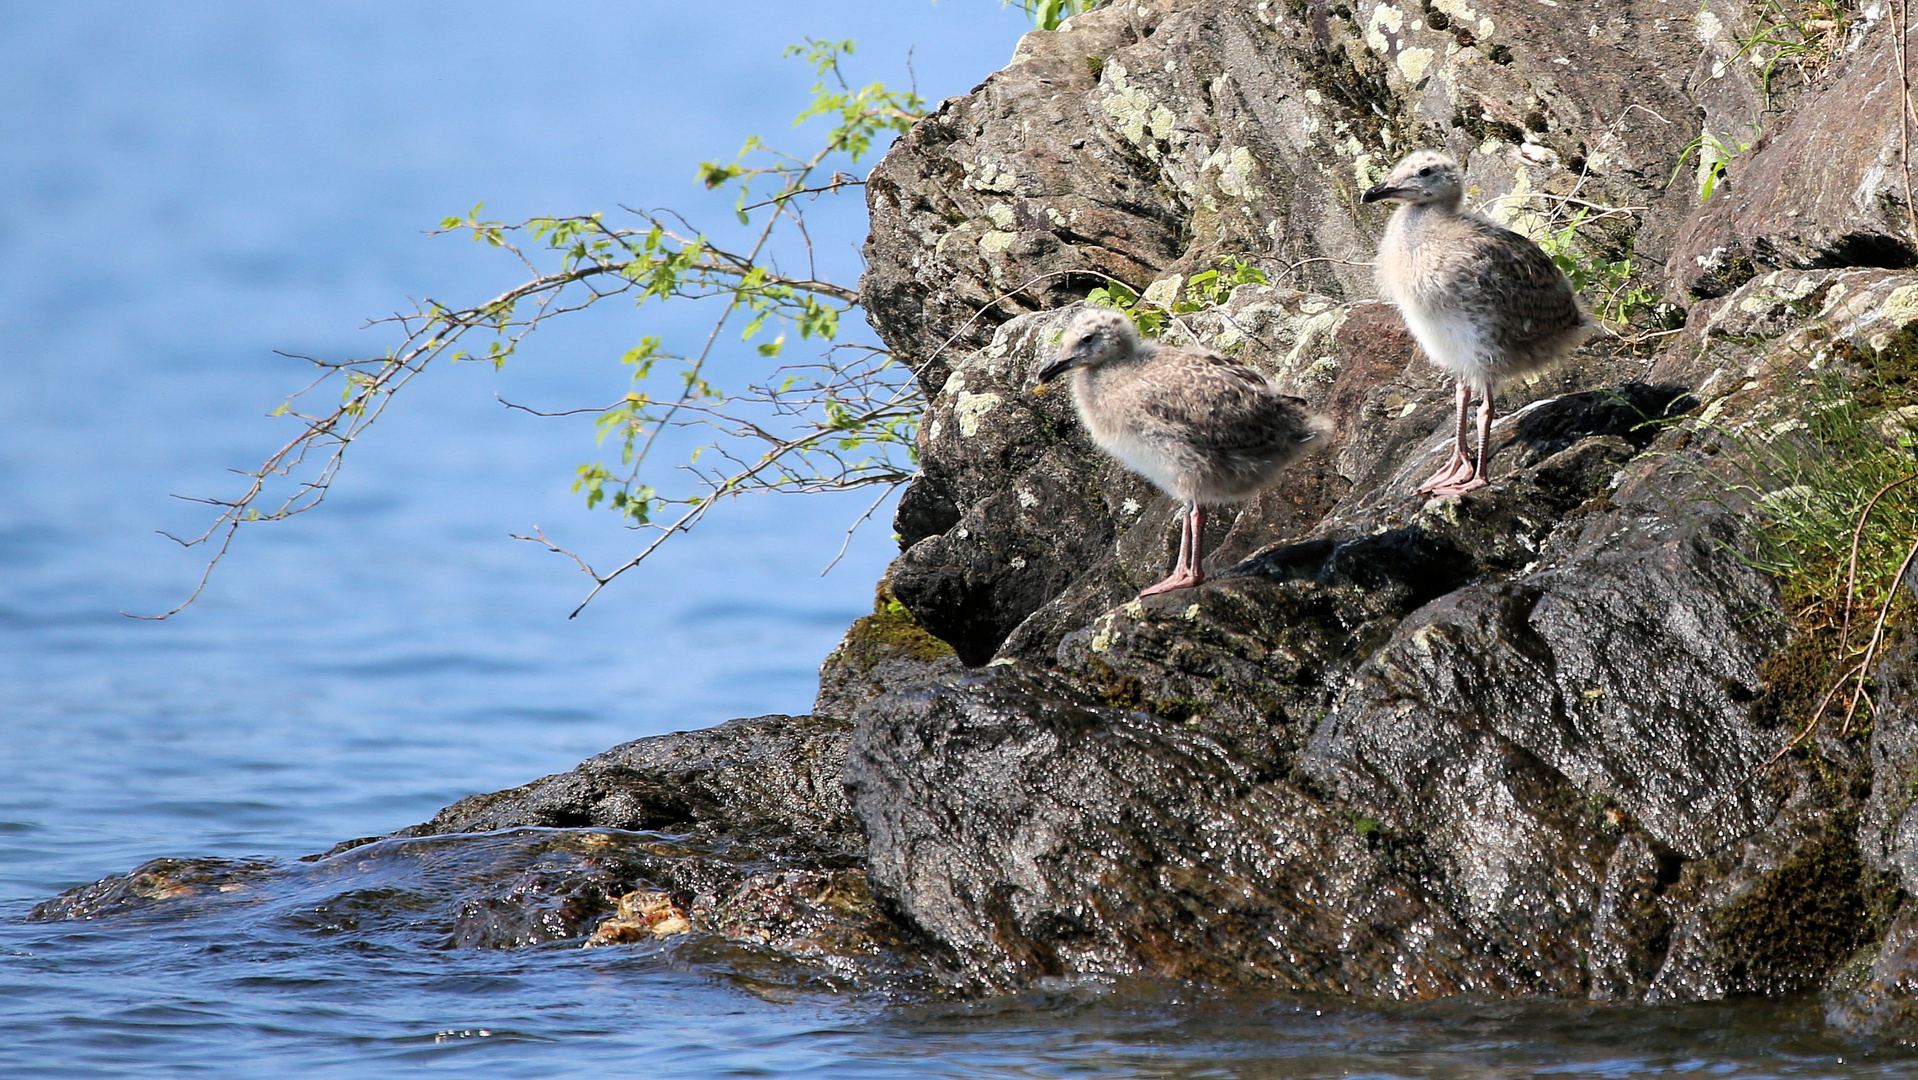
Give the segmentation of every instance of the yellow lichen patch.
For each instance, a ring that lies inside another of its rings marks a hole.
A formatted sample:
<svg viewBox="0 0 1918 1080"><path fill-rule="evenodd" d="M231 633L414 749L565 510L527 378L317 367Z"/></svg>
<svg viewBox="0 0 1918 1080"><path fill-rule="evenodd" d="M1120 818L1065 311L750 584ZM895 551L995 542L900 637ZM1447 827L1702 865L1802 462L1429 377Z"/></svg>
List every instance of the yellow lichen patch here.
<svg viewBox="0 0 1918 1080"><path fill-rule="evenodd" d="M1154 107L1148 121L1148 129L1155 138L1163 140L1171 138L1173 131L1175 120L1174 114L1166 107L1162 105Z"/></svg>
<svg viewBox="0 0 1918 1080"><path fill-rule="evenodd" d="M1404 27L1404 13L1398 9L1389 5L1382 4L1373 10L1365 36L1366 43L1377 53L1384 54L1389 51L1389 43L1385 35L1386 31L1396 35Z"/></svg>
<svg viewBox="0 0 1918 1080"><path fill-rule="evenodd" d="M1808 275L1803 276L1781 271L1776 271L1763 278L1761 290L1754 292L1739 302L1738 308L1747 313L1756 314L1772 308L1781 303L1790 303L1803 299L1817 289L1817 280Z"/></svg>
<svg viewBox="0 0 1918 1080"><path fill-rule="evenodd" d="M981 418L997 407L1001 400L999 395L990 393L974 394L960 391L954 411L957 416L962 437L971 437L978 433Z"/></svg>
<svg viewBox="0 0 1918 1080"><path fill-rule="evenodd" d="M1010 231L994 230L986 233L979 241L979 246L982 251L988 254L998 254L1009 248L1016 238L1016 234Z"/></svg>
<svg viewBox="0 0 1918 1080"><path fill-rule="evenodd" d="M1701 8L1695 17L1694 28L1697 40L1702 44L1709 46L1721 39L1725 33L1724 27L1720 19L1707 8Z"/></svg>
<svg viewBox="0 0 1918 1080"><path fill-rule="evenodd" d="M1422 79L1429 68L1435 55L1432 49L1420 47L1407 49L1401 52L1397 59L1397 65L1408 83L1415 84Z"/></svg>
<svg viewBox="0 0 1918 1080"><path fill-rule="evenodd" d="M1907 285L1894 290L1886 297L1879 310L1878 315L1881 320L1896 326L1900 326L1918 320L1918 285ZM1833 293L1837 292L1839 286L1834 286Z"/></svg>
<svg viewBox="0 0 1918 1080"><path fill-rule="evenodd" d="M981 192L1011 194L1015 192L1017 176L1012 169L992 163L987 163L979 168L977 177L972 175L972 167L966 167L967 185Z"/></svg>
<svg viewBox="0 0 1918 1080"><path fill-rule="evenodd" d="M1002 203L996 203L986 208L986 216L994 224L1002 229L1010 229L1014 224L1016 217L1013 208L1009 205Z"/></svg>
<svg viewBox="0 0 1918 1080"><path fill-rule="evenodd" d="M1104 81L1109 82L1115 91L1102 99L1102 104L1115 126L1130 143L1143 146L1148 135L1161 140L1171 137L1175 116L1163 105L1155 105L1150 95L1142 89L1131 87L1127 81L1128 71L1118 62L1108 62L1104 69Z"/></svg>
<svg viewBox="0 0 1918 1080"><path fill-rule="evenodd" d="M1444 638L1441 630L1435 625L1428 624L1415 630L1410 639L1411 643L1421 654L1430 655L1435 651L1435 647L1443 644Z"/></svg>
<svg viewBox="0 0 1918 1080"><path fill-rule="evenodd" d="M1110 622L1102 619L1098 628L1090 639L1089 646L1090 651L1094 653L1102 653L1108 651L1113 641L1114 629Z"/></svg>
<svg viewBox="0 0 1918 1080"><path fill-rule="evenodd" d="M1252 181L1257 162L1248 148L1238 147L1227 154L1222 150L1209 158L1206 164L1220 171L1218 183L1219 189L1226 194L1238 197L1256 197L1259 193Z"/></svg>

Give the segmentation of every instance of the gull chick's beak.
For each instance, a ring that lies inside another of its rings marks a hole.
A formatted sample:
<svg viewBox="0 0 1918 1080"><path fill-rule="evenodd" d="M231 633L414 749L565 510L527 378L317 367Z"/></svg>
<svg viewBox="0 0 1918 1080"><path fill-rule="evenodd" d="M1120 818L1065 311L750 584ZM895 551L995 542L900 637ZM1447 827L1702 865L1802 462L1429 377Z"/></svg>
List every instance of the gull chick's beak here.
<svg viewBox="0 0 1918 1080"><path fill-rule="evenodd" d="M1401 193L1401 189L1396 188L1389 183L1381 183L1370 188L1361 196L1361 203L1366 204L1390 198Z"/></svg>
<svg viewBox="0 0 1918 1080"><path fill-rule="evenodd" d="M1063 353L1050 362L1037 373L1035 380L1041 389L1062 374L1081 363L1081 357L1071 353Z"/></svg>

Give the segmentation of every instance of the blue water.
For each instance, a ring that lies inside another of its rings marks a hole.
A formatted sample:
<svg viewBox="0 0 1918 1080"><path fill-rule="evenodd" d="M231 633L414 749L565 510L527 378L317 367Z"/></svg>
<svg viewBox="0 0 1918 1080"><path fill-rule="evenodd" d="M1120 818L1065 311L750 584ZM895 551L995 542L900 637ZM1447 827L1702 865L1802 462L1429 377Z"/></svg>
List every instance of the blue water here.
<svg viewBox="0 0 1918 1080"><path fill-rule="evenodd" d="M323 511L247 534L196 605L164 624L124 617L168 609L191 591L201 560L153 533L201 527L205 508L169 496L222 496L283 430L264 416L306 373L274 350L325 357L378 352L391 339L361 323L421 298L474 299L515 281L515 267L482 247L420 231L483 200L498 218L666 204L724 219L725 203L692 182L694 162L729 156L750 132L802 147L788 127L812 75L777 53L802 37L859 38L855 80L902 80L906 59L927 97L963 92L1008 57L1024 18L987 0L831 0L821 3L347 3L279 4L0 4L0 672L0 1076L238 1076L1120 1076L1905 1075L1903 1060L1829 1038L1804 1005L1605 1011L1477 1004L1392 1012L1195 996L1164 988L1078 986L970 1006L756 987L643 947L450 952L401 918L326 923L327 901L294 890L266 906L49 924L22 921L33 902L160 855L295 857L422 820L461 795L512 786L634 737L810 706L816 663L870 601L870 585L892 553L882 513L831 576L821 577L862 497L736 503L567 621L586 584L565 562L507 537L535 526L602 561L629 551L634 538L568 491L573 466L598 456L585 425L506 412L494 395L550 408L604 400L625 388L611 361L642 332L695 333L696 318L641 324L619 310L546 331L504 371L447 368L420 380L360 446ZM820 210L815 234L829 275L857 274L857 200Z"/></svg>

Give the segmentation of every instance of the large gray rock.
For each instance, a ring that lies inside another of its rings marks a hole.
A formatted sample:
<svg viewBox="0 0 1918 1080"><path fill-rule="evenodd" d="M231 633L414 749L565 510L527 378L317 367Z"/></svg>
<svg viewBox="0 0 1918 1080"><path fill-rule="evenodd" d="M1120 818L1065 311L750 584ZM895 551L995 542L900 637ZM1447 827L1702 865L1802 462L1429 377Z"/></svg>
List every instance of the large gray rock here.
<svg viewBox="0 0 1918 1080"><path fill-rule="evenodd" d="M955 978L973 988L1007 988L1057 974L1146 975L1411 999L1478 990L1665 1001L1814 988L1874 929L1848 817L1795 770L1748 782L1790 734L1754 715L1762 660L1784 639L1772 584L1742 561L1737 520L1681 498L1700 463L1677 450L1616 471L1634 449L1614 434L1588 434L1474 497L1426 509L1420 549L1401 528L1341 542L1276 549L1201 590L1118 607L1066 642L1052 673L1016 660L879 699L862 708L845 777L870 842L868 869L877 895L953 958ZM1507 545L1473 546L1474 537L1524 536L1529 513L1537 552L1521 567ZM1571 485L1556 505L1542 495L1541 474Z"/></svg>
<svg viewBox="0 0 1918 1080"><path fill-rule="evenodd" d="M1918 240L1911 215L1904 100L1891 19L1885 6L1872 6L1854 26L1847 48L1839 49L1832 80L1761 132L1720 133L1733 144L1750 144L1724 164L1724 176L1715 193L1681 234L1666 269L1674 296L1717 297L1768 270L1866 266L1902 268L1918 265ZM1918 62L1910 55L1918 33L1906 26L1905 78L1918 77Z"/></svg>

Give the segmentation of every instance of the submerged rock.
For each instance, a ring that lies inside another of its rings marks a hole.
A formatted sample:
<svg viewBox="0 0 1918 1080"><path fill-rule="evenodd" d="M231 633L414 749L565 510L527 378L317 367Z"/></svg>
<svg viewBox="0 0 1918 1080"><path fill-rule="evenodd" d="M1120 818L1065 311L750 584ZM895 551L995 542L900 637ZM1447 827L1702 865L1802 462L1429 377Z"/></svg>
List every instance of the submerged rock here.
<svg viewBox="0 0 1918 1080"><path fill-rule="evenodd" d="M861 860L864 840L851 818L840 779L850 722L826 717L769 716L627 743L588 760L574 770L516 788L461 800L426 822L384 837L353 840L302 860L158 859L39 904L29 918L44 921L136 918L150 915L271 922L299 936L352 934L433 949L629 944L666 948L672 960L733 978L754 992L781 994L800 989L896 989L923 984L922 964L870 897Z"/></svg>
<svg viewBox="0 0 1918 1080"><path fill-rule="evenodd" d="M308 860L162 859L36 905L29 917L37 921L195 919L209 923L208 933L281 936L293 943L342 938L366 947L407 949L569 947L621 944L665 953L661 959L733 979L752 991L779 994L801 990L897 990L925 985L921 961L903 945L895 924L873 904L858 868L797 870L751 846L654 833L608 829L513 828L494 832L387 838Z"/></svg>

